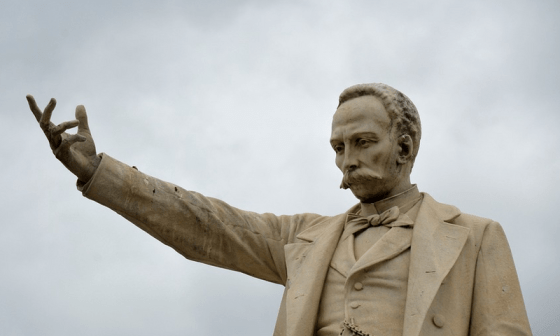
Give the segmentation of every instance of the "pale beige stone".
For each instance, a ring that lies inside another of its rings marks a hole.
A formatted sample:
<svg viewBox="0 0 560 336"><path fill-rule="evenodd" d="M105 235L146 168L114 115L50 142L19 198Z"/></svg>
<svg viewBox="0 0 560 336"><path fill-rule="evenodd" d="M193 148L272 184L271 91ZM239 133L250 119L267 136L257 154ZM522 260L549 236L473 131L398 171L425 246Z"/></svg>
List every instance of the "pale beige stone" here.
<svg viewBox="0 0 560 336"><path fill-rule="evenodd" d="M42 113L31 96L27 97L31 109L48 139L55 155L78 179L78 186L84 196L112 209L154 237L189 259L237 271L286 286L274 334L287 336L338 335L344 327L343 335L367 334L388 336L477 335L531 335L517 276L509 247L501 226L494 221L462 213L455 207L437 202L427 194L412 198L416 205L403 206L411 191L410 173L419 147L421 131L419 117L412 102L403 94L384 84L362 84L345 90L333 119L331 144L336 154L336 163L343 173L341 187L350 189L361 202L346 213L332 217L309 214L279 216L242 211L216 199L210 198L147 175L104 154L97 155L83 106L76 107L76 120L56 126L49 121L56 102L53 98ZM358 258L354 261L353 237L341 242L347 215L359 212L362 217L375 218L389 206L404 207L410 225L369 228L355 234L360 244ZM391 297L400 297L398 314L391 314L384 326L369 325L381 308L393 309ZM390 283L393 276L398 280L385 295L381 283ZM68 135L65 130L78 126L77 135ZM321 299L324 293L334 293L328 298ZM324 328L317 330L319 317ZM370 240L371 248L363 245ZM327 300L336 296L341 300Z"/></svg>

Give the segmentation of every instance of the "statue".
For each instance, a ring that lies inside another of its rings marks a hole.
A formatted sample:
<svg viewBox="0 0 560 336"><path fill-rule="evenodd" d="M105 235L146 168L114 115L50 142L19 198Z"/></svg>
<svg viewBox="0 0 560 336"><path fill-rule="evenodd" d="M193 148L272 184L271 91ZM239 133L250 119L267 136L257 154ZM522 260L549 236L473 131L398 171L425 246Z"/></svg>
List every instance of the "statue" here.
<svg viewBox="0 0 560 336"><path fill-rule="evenodd" d="M334 115L330 142L336 156L336 164L343 174L341 188L350 189L360 202L345 213L331 217L314 214L280 216L242 211L216 199L210 198L147 175L105 154L97 154L83 105L76 108L76 120L56 125L49 122L56 103L53 98L42 113L31 95L27 97L30 107L46 136L56 157L78 178L77 186L84 196L110 208L188 259L240 272L286 286L273 335L288 336L381 335L385 336L480 335L532 335L509 246L501 226L496 222L460 212L456 207L438 202L411 183L410 174L419 149L421 134L420 118L414 104L404 94L385 84L362 84L349 87L341 94L339 105ZM78 126L77 134L69 135L66 130Z"/></svg>

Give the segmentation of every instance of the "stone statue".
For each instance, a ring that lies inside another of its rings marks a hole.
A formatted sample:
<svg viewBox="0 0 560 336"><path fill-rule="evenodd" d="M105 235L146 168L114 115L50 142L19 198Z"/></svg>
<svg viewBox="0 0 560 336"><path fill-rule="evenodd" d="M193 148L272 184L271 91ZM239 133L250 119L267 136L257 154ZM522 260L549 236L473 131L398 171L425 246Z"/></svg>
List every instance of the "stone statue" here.
<svg viewBox="0 0 560 336"><path fill-rule="evenodd" d="M332 217L310 214L280 216L242 211L223 202L182 188L147 175L105 154L97 154L83 105L76 108L76 120L54 125L49 121L56 103L52 98L42 113L31 96L27 97L30 107L46 136L55 155L78 179L77 186L84 196L110 208L188 259L240 272L285 286L274 336L302 336L369 335L373 336L496 335L531 335L520 287L508 243L500 224L491 220L463 213L453 206L439 203L411 183L410 174L420 145L421 127L418 111L407 96L385 84L361 84L345 89L332 121L331 145L336 155L336 164L343 174L341 188L349 188L360 202L345 213ZM78 126L77 134L69 135L65 130Z"/></svg>

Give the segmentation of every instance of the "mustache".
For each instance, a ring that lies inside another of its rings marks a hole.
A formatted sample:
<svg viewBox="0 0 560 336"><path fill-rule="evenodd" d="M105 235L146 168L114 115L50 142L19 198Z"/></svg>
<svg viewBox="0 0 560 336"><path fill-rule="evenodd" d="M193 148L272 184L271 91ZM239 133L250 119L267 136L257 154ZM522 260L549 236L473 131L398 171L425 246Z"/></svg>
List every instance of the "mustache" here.
<svg viewBox="0 0 560 336"><path fill-rule="evenodd" d="M362 168L358 170L347 171L344 173L342 181L340 185L340 189L348 189L352 184L359 183L370 182L376 180L383 180L382 176L375 172L371 170Z"/></svg>

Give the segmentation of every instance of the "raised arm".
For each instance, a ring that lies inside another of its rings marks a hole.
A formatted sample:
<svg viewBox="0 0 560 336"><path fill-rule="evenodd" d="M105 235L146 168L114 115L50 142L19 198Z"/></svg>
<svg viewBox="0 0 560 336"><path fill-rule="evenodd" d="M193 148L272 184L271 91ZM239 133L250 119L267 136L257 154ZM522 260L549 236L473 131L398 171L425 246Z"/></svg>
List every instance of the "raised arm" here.
<svg viewBox="0 0 560 336"><path fill-rule="evenodd" d="M48 140L53 153L59 161L83 183L88 182L93 175L100 162L100 158L97 156L94 142L92 138L88 123L87 115L84 106L80 105L76 107L75 115L76 120L64 122L58 125L54 125L50 120L54 109L56 105L56 101L53 97L43 111L38 107L33 96L27 95L27 100L31 110ZM78 126L78 130L77 134L69 134L65 131Z"/></svg>
<svg viewBox="0 0 560 336"><path fill-rule="evenodd" d="M211 265L238 271L275 283L284 284L287 278L284 245L296 241L297 233L319 222L323 217L313 214L290 216L276 216L272 214L258 214L237 209L219 200L208 197L147 175L104 154L98 155L89 128L85 109L82 105L76 108L76 120L64 122L56 126L50 121L56 102L53 98L43 111L39 109L33 97L27 96L30 108L44 132L56 157L77 177L84 196L115 211L154 237L189 259ZM67 134L66 130L78 126L77 134Z"/></svg>

